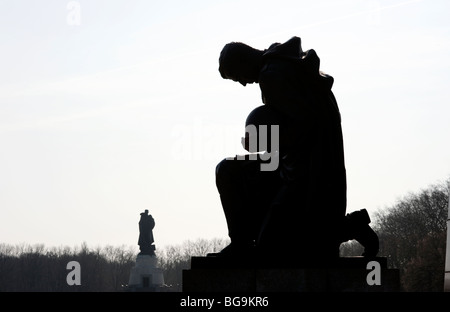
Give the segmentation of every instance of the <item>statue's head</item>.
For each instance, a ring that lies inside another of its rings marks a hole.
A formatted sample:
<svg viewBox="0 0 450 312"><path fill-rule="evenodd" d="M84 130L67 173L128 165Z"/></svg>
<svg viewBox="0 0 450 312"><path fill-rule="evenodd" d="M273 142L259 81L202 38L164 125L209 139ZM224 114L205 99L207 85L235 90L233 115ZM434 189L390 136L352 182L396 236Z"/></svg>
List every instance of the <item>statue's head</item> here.
<svg viewBox="0 0 450 312"><path fill-rule="evenodd" d="M261 59L264 51L258 50L240 42L232 42L225 45L220 54L219 61L219 71L223 79L230 79L239 82L244 86L249 83L254 83L258 82L259 73L261 64Z"/></svg>

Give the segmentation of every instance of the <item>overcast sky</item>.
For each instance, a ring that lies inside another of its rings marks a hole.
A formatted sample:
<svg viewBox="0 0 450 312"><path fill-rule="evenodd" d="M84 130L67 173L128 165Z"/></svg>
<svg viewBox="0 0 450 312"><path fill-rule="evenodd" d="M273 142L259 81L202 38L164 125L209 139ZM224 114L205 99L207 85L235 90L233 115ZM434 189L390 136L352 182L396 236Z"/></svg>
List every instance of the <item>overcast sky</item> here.
<svg viewBox="0 0 450 312"><path fill-rule="evenodd" d="M220 50L229 41L242 41L258 49L299 36L304 50L314 49L321 59L321 70L335 77L333 90L341 110L348 183L348 213L365 207L372 214L393 204L404 195L450 178L450 40L450 2L437 0L409 1L336 0L332 1L128 1L84 0L76 1L46 0L38 1L2 0L0 6L0 243L60 245L137 245L139 213L147 208L156 220L154 231L156 248L199 238L227 238L227 227L215 184L214 168L223 158L245 152L240 146L246 115L261 102L259 85L244 86L221 78L217 70Z"/></svg>

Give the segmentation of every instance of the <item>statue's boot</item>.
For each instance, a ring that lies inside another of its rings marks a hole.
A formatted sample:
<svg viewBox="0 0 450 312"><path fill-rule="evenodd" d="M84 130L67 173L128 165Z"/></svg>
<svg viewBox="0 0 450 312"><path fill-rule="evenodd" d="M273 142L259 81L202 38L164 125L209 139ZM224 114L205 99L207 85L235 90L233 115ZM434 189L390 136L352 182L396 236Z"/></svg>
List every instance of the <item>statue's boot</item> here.
<svg viewBox="0 0 450 312"><path fill-rule="evenodd" d="M345 240L354 239L360 243L364 247L364 251L362 256L369 257L375 257L379 250L379 240L378 236L369 225L371 221L368 213L366 209L363 209L347 214L345 218L345 222L347 229L347 236Z"/></svg>

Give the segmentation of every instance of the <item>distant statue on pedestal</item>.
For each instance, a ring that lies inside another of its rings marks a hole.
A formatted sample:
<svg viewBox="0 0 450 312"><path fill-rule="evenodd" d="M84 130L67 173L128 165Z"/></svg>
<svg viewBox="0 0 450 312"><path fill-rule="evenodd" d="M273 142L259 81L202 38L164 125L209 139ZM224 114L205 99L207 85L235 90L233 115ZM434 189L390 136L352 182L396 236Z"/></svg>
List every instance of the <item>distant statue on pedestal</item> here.
<svg viewBox="0 0 450 312"><path fill-rule="evenodd" d="M164 278L162 269L157 267L157 258L155 252L154 239L152 231L155 225L155 221L151 215L150 216L147 209L144 213L140 213L139 228L139 235L138 244L140 248L140 252L137 256L135 266L131 269L128 287L128 291L161 291L161 288L164 284Z"/></svg>
<svg viewBox="0 0 450 312"><path fill-rule="evenodd" d="M141 216L139 223L139 229L140 233L139 235L138 244L140 247L140 251L139 255L149 255L154 256L155 254L154 250L155 250L153 234L152 231L155 225L155 222L152 216L148 214L148 210L145 210L145 212L140 214Z"/></svg>

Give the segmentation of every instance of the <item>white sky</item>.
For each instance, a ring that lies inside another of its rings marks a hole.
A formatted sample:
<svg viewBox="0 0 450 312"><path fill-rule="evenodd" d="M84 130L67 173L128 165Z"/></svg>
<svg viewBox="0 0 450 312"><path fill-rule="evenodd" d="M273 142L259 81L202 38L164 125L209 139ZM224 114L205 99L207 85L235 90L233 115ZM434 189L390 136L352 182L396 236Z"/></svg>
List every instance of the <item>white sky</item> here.
<svg viewBox="0 0 450 312"><path fill-rule="evenodd" d="M241 41L263 50L274 42L283 42L294 36L302 37L303 50L315 49L321 59L321 69L335 78L334 90L342 116L348 184L348 212L366 207L371 213L395 203L398 198L450 177L450 59L450 2L437 0L409 1L335 1L122 1L90 0L70 1L54 0L42 1L2 0L0 9L0 242L13 244L78 245L137 245L139 213L148 209L157 222L154 231L156 248L199 238L227 237L226 224L214 180L215 165L223 158L244 152L239 145L247 114L261 103L259 85L243 86L221 78L218 72L218 57L223 45L231 41Z"/></svg>

